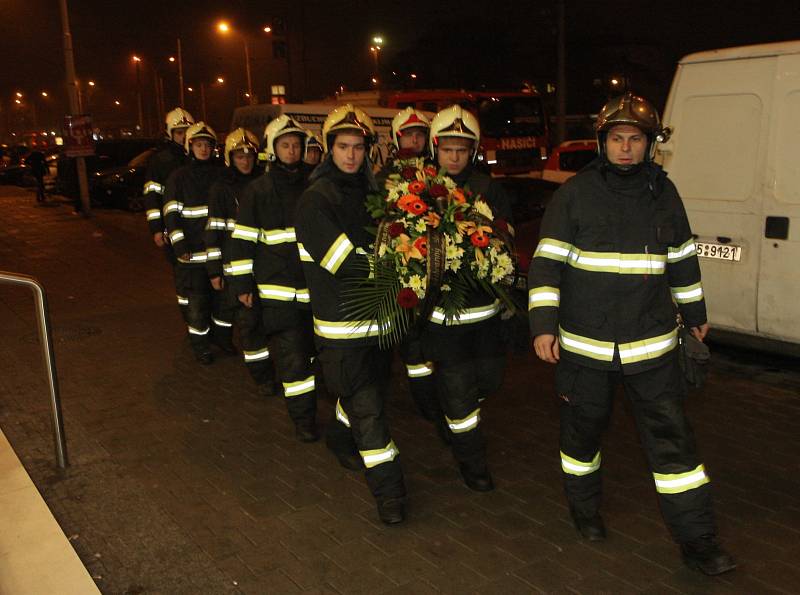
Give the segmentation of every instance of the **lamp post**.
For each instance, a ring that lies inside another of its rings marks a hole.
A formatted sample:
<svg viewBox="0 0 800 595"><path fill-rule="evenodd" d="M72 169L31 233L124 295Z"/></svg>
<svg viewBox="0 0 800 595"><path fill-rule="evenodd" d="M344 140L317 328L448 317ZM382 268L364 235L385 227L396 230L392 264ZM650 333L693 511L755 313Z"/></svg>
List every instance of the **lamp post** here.
<svg viewBox="0 0 800 595"><path fill-rule="evenodd" d="M252 83L250 61L249 44L245 34L240 34L244 45L245 61L245 67L247 83L247 92L250 104L252 105L256 103L252 88ZM229 34L232 30L229 24L225 21L220 21L217 25L217 30L223 34Z"/></svg>
<svg viewBox="0 0 800 595"><path fill-rule="evenodd" d="M372 39L372 44L369 48L373 55L375 63L375 74L372 81L375 83L377 89L380 89L380 84L381 80L380 73L380 54L384 40L381 35L375 35Z"/></svg>
<svg viewBox="0 0 800 595"><path fill-rule="evenodd" d="M139 56L135 55L131 58L135 65L136 71L137 98L138 114L138 127L139 135L143 134L143 120L142 97L141 89L140 66L142 60Z"/></svg>

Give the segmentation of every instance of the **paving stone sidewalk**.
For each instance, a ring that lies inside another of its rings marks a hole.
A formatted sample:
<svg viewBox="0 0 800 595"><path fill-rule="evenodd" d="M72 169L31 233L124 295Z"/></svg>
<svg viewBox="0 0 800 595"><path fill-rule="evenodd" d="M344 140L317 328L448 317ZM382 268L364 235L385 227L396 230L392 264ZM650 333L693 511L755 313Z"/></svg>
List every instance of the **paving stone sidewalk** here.
<svg viewBox="0 0 800 595"><path fill-rule="evenodd" d="M395 366L388 411L393 436L400 449L410 497L407 523L398 527L381 526L361 475L341 469L322 444L297 443L281 399L259 399L239 358L221 357L209 368L195 364L178 312L168 266L149 239L142 214L98 210L90 220L71 214L71 206L38 207L30 191L0 186L0 270L36 275L48 290L71 466L64 474L56 470L47 397L30 296L25 291L0 285L0 425L101 591L108 593L535 593L743 593L798 592L800 548L800 371L730 356L717 356L708 387L686 403L713 483L721 535L741 564L737 572L711 579L685 569L661 521L652 484L627 406L620 398L603 449L608 540L600 545L580 542L570 522L561 489L557 441L558 424L551 369L527 353L511 355L506 383L482 408L497 491L480 495L463 486L451 457L430 426L414 412L401 369ZM333 403L323 395L318 412L322 426L329 420Z"/></svg>

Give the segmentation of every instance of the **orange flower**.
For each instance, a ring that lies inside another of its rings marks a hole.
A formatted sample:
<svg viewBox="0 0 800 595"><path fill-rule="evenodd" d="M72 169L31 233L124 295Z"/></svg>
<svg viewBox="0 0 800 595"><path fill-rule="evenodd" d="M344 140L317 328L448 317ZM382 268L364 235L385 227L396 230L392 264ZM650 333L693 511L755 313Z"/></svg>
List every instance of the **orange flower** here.
<svg viewBox="0 0 800 595"><path fill-rule="evenodd" d="M464 193L458 189L454 189L450 194L451 199L455 201L456 203L461 204L465 203L466 199Z"/></svg>
<svg viewBox="0 0 800 595"><path fill-rule="evenodd" d="M421 236L414 241L413 246L418 250L422 257L425 257L427 254L427 237Z"/></svg>
<svg viewBox="0 0 800 595"><path fill-rule="evenodd" d="M416 245L411 243L408 235L404 234L400 234L397 239L397 242L395 246L395 251L400 254L404 264L407 264L411 258L422 260L422 255Z"/></svg>
<svg viewBox="0 0 800 595"><path fill-rule="evenodd" d="M408 188L409 192L417 195L424 191L426 187L424 182L417 180L409 183Z"/></svg>
<svg viewBox="0 0 800 595"><path fill-rule="evenodd" d="M407 210L405 206L414 201L419 200L419 197L413 194L406 194L398 199L396 203L397 208Z"/></svg>
<svg viewBox="0 0 800 595"><path fill-rule="evenodd" d="M474 232L470 234L470 239L472 244L478 248L485 247L489 245L490 239L488 234L493 230L487 226L476 226Z"/></svg>
<svg viewBox="0 0 800 595"><path fill-rule="evenodd" d="M438 214L432 211L430 211L424 216L424 220L427 225L433 228L437 228L440 224L441 218Z"/></svg>
<svg viewBox="0 0 800 595"><path fill-rule="evenodd" d="M417 200L412 202L407 206L406 210L411 213L417 215L421 215L427 211L428 211L428 206L421 200Z"/></svg>

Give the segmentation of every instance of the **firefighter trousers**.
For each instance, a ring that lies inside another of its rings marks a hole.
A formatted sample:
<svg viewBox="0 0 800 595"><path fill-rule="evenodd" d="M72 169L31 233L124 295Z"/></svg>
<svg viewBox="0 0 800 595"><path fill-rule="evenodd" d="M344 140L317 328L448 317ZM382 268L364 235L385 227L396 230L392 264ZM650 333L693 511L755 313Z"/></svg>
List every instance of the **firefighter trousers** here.
<svg viewBox="0 0 800 595"><path fill-rule="evenodd" d="M473 473L483 473L487 471L486 454L486 441L480 422L480 402L500 388L504 376L506 361L504 345L499 330L499 321L490 320L484 323L441 331L433 334L424 341L425 354L433 361L439 401L445 416L445 421L451 434L451 442L454 457L459 464L464 465Z"/></svg>
<svg viewBox="0 0 800 595"><path fill-rule="evenodd" d="M213 290L205 268L178 263L176 270L176 287L178 295L185 296L187 302L182 311L188 329L190 341L195 355L199 356L209 352L211 339L217 342L223 343L232 341L233 311L223 292Z"/></svg>
<svg viewBox="0 0 800 595"><path fill-rule="evenodd" d="M263 325L260 302L255 299L253 305L250 309L239 303L236 310L235 321L239 334L244 362L248 371L256 384L260 385L273 381L274 373L269 351L266 334Z"/></svg>
<svg viewBox="0 0 800 595"><path fill-rule="evenodd" d="M312 370L312 362L315 355L313 340L313 324L310 311L293 308L276 308L262 304L262 319L271 354L274 358L277 374L282 384L288 412L291 419L296 423L300 421L313 421L316 417L316 401L315 376Z"/></svg>
<svg viewBox="0 0 800 595"><path fill-rule="evenodd" d="M419 412L426 420L437 423L443 419L443 412L437 395L435 371L433 362L426 360L422 352L422 343L420 337L410 335L399 345L398 352L406 370L409 389L413 400Z"/></svg>
<svg viewBox="0 0 800 595"><path fill-rule="evenodd" d="M391 353L379 350L376 346L335 348L322 347L319 355L327 388L331 394L337 397L333 418L327 429L326 443L333 451L342 455L350 455L358 451L364 463L366 481L371 492L377 501L405 497L406 491L399 456L399 451L391 438L384 410L385 394L390 372Z"/></svg>
<svg viewBox="0 0 800 595"><path fill-rule="evenodd" d="M601 501L602 488L600 442L611 415L615 384L620 381L631 403L636 423L654 481L662 514L674 540L679 543L690 541L702 535L716 533L708 478L696 452L695 438L684 411L686 388L677 357L670 357L668 361L656 368L630 375L592 369L562 359L556 369L556 386L561 402L560 456L567 500L574 515L590 517L598 513Z"/></svg>

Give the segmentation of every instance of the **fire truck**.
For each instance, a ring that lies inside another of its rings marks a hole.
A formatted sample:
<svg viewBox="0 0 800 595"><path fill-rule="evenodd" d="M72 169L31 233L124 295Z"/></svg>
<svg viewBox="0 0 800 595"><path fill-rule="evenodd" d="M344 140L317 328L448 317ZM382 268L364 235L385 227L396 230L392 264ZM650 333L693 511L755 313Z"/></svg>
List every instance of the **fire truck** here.
<svg viewBox="0 0 800 595"><path fill-rule="evenodd" d="M541 97L533 90L513 91L476 91L440 89L430 90L388 91L380 97L380 105L399 110L409 106L434 113L452 104L458 104L476 115L481 127L481 144L479 157L495 176L522 175L540 176L548 156L550 133L548 121Z"/></svg>

